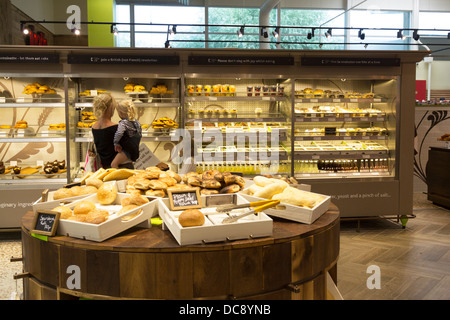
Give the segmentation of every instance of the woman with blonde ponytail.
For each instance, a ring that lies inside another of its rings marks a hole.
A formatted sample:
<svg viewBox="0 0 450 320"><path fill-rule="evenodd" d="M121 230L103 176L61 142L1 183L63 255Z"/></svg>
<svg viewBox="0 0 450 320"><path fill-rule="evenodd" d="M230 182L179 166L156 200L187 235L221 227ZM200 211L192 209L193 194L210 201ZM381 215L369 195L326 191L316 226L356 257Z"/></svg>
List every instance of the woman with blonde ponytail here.
<svg viewBox="0 0 450 320"><path fill-rule="evenodd" d="M111 95L106 92L95 97L93 101L94 114L97 118L97 122L94 123L92 127L92 132L97 152L100 156L102 167L106 169L111 167L111 163L116 158L117 152L115 151L113 139L119 125L111 120L117 107L117 103ZM121 163L120 167L130 167L131 162L127 163Z"/></svg>
<svg viewBox="0 0 450 320"><path fill-rule="evenodd" d="M136 112L136 108L132 101L125 100L127 101L121 101L117 106L118 115L121 118L114 136L114 147L117 154L111 164L111 167L118 168L120 163L128 161L136 161L139 157L139 147L142 136L142 132L141 125L138 120L135 119Z"/></svg>

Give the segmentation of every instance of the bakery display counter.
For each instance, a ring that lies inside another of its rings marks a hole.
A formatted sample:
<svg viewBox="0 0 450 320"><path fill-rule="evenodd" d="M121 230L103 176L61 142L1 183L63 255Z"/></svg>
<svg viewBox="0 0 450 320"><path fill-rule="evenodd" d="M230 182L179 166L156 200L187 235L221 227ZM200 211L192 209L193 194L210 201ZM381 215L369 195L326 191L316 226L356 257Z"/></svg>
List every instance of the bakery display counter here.
<svg viewBox="0 0 450 320"><path fill-rule="evenodd" d="M81 298L102 299L326 299L328 273L336 283L336 269L339 252L339 211L332 203L328 210L311 225L273 218L273 236L180 246L168 230L163 230L161 225L155 224L150 228L134 227L103 242L95 242L63 236L47 237L44 242L31 234L33 212L27 212L22 219L22 237L24 272L28 275L24 279L24 299L77 299Z"/></svg>

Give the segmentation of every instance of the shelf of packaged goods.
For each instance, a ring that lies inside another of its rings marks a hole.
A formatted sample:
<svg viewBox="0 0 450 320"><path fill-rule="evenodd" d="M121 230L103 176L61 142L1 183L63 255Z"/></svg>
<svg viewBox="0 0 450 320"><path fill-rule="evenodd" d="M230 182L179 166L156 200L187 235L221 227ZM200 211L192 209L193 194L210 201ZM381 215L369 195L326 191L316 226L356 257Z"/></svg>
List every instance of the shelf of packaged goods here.
<svg viewBox="0 0 450 320"><path fill-rule="evenodd" d="M349 115L347 116L343 114L318 114L315 116L303 116L299 113L295 113L295 122L353 122L375 122L386 121L386 114L378 115L374 114L370 116L355 116Z"/></svg>
<svg viewBox="0 0 450 320"><path fill-rule="evenodd" d="M137 107L152 108L177 108L181 105L179 103L167 102L168 103L162 102L153 102L151 103L135 103L136 108ZM77 109L81 110L85 108L92 108L93 106L92 102L81 102L79 103L75 103L74 106Z"/></svg>
<svg viewBox="0 0 450 320"><path fill-rule="evenodd" d="M376 171L372 172L340 172L332 173L328 172L310 173L301 173L295 172L295 178L302 179L320 179L351 178L385 177L390 177L392 174L387 171Z"/></svg>
<svg viewBox="0 0 450 320"><path fill-rule="evenodd" d="M185 97L185 102L193 102L216 101L248 101L246 102L255 101L283 101L286 99L285 96L189 96Z"/></svg>
<svg viewBox="0 0 450 320"><path fill-rule="evenodd" d="M255 116L255 114L251 115L250 113L245 115L241 115L222 117L213 117L215 116L207 117L195 117L191 116L186 118L186 123L201 122L211 123L212 122L270 122L287 122L287 117L283 115L279 114L268 114L261 116Z"/></svg>
<svg viewBox="0 0 450 320"><path fill-rule="evenodd" d="M273 128L269 131L253 131L231 132L225 132L218 130L210 130L194 129L189 131L194 140L197 141L210 142L214 140L219 136L221 136L223 141L238 141L243 139L252 141L253 140L258 140L262 139L271 140L271 137L274 136L278 137L278 141L286 141L288 137L287 136L287 129L273 129Z"/></svg>
<svg viewBox="0 0 450 320"><path fill-rule="evenodd" d="M384 159L389 158L389 150L370 150L348 151L302 151L294 150L294 160L331 160L346 159L350 160L369 159Z"/></svg>
<svg viewBox="0 0 450 320"><path fill-rule="evenodd" d="M197 160L206 162L211 161L275 161L273 160L280 161L288 160L289 156L288 152L285 148L282 147L278 148L274 148L262 149L254 148L256 149L246 148L250 150L240 151L239 149L226 151L214 151L206 149L197 149L198 156Z"/></svg>
<svg viewBox="0 0 450 320"><path fill-rule="evenodd" d="M294 102L297 103L384 103L388 102L388 99L384 98L303 98L296 96Z"/></svg>
<svg viewBox="0 0 450 320"><path fill-rule="evenodd" d="M364 135L366 136L360 135L349 136L329 135L325 135L321 136L294 136L294 141L315 141L336 140L342 140L346 141L351 140L386 140L388 136L386 135Z"/></svg>
<svg viewBox="0 0 450 320"><path fill-rule="evenodd" d="M64 102L58 103L41 103L35 102L37 103L30 102L26 102L22 103L19 102L15 103L0 103L0 108L62 108L66 107Z"/></svg>

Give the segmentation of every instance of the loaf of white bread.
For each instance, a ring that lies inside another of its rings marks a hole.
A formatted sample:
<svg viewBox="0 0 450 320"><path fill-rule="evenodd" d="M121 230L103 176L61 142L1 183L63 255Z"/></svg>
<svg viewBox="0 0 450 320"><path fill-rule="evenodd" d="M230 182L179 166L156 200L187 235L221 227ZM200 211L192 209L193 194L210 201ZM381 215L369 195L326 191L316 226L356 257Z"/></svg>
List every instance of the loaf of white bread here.
<svg viewBox="0 0 450 320"><path fill-rule="evenodd" d="M257 176L253 179L254 183L247 190L248 194L261 198L278 200L282 203L309 208L313 208L318 204L324 200L324 196L314 193L305 191L289 186L289 184L279 179L273 178L269 178L262 176Z"/></svg>

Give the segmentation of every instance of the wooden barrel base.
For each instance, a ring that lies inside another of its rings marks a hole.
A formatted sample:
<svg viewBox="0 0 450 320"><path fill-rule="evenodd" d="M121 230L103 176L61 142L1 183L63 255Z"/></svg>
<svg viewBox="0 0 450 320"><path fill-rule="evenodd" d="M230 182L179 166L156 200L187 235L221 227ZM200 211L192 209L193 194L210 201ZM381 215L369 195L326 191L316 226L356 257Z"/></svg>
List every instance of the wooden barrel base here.
<svg viewBox="0 0 450 320"><path fill-rule="evenodd" d="M273 236L258 239L238 240L228 242L187 246L179 246L169 231L162 230L161 226L154 226L149 229L133 228L101 243L61 236L49 237L47 241L40 240L29 233L33 213L27 213L22 220L22 234L24 270L32 276L24 280L24 299L31 299L183 299L327 299L327 272L336 281L336 264L339 252L339 211L333 204L312 226L275 218Z"/></svg>

